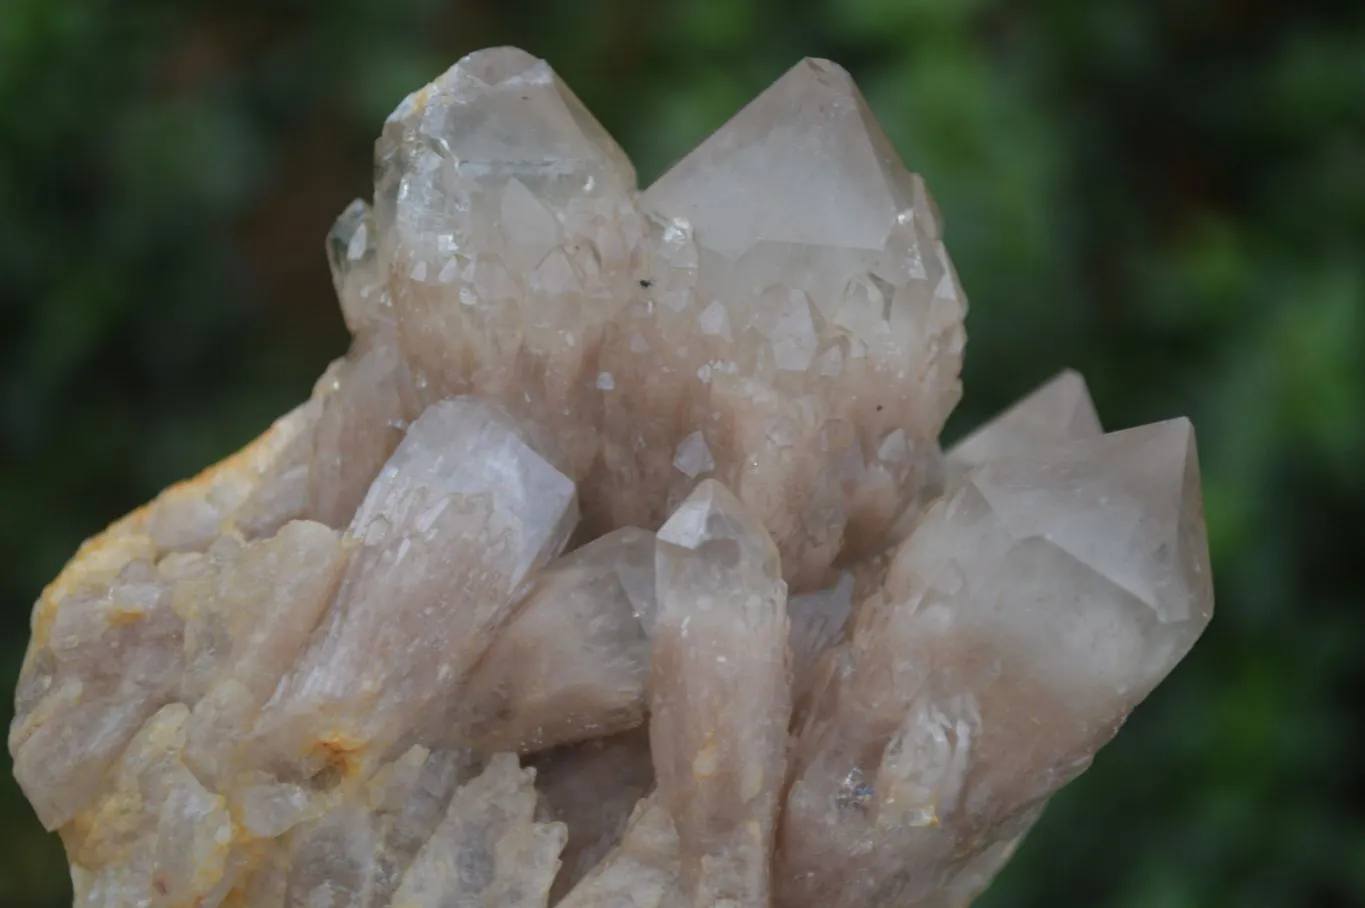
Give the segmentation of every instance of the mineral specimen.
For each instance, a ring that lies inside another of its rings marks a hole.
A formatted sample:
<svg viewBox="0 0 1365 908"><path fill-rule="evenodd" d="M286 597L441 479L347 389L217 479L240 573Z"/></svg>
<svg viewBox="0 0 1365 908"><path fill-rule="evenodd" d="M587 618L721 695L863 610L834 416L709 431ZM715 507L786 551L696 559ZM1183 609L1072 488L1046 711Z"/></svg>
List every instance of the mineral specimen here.
<svg viewBox="0 0 1365 908"><path fill-rule="evenodd" d="M44 825L61 833L82 908L443 908L447 906L603 908L875 908L964 905L992 880L1055 791L1079 774L1132 710L1189 650L1211 616L1212 596L1192 426L1182 419L1104 434L1079 374L1064 373L942 455L937 436L958 398L965 305L927 188L902 166L847 74L827 61L804 60L643 193L624 154L546 64L510 48L473 53L397 108L378 141L375 202L349 205L325 242L352 349L320 378L312 397L239 454L163 494L85 544L37 602L9 740L16 775Z"/></svg>

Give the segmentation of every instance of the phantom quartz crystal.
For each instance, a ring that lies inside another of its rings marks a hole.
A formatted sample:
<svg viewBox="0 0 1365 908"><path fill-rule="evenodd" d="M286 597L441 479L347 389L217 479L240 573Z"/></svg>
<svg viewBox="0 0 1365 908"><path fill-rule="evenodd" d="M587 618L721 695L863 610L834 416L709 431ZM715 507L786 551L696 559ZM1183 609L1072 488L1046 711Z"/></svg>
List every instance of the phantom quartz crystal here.
<svg viewBox="0 0 1365 908"><path fill-rule="evenodd" d="M938 435L959 398L966 304L927 185L903 166L848 74L830 61L803 60L645 190L626 155L545 62L505 47L473 53L398 106L377 140L375 197L346 207L325 242L352 349L320 378L311 397L238 454L164 493L85 543L36 603L8 741L17 778L43 824L63 837L79 908L889 908L965 906L992 881L1055 792L1075 777L1193 645L1213 613L1194 429L1183 418L1105 433L1080 375L1066 371L945 452Z"/></svg>

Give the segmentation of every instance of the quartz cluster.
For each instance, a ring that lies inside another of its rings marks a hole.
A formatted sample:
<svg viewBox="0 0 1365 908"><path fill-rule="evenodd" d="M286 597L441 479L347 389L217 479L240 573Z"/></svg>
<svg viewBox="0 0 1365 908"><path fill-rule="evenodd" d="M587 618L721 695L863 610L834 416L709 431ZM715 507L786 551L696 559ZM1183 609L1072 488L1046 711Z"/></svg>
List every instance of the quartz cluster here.
<svg viewBox="0 0 1365 908"><path fill-rule="evenodd" d="M1079 375L1065 372L944 454L936 438L959 396L965 304L926 185L903 167L846 72L823 60L802 61L648 189L638 191L630 161L546 64L514 49L475 52L398 107L378 139L375 200L351 204L326 240L328 258L354 347L321 378L312 397L238 454L164 493L87 543L36 603L9 742L17 777L44 825L62 836L81 908L448 908L866 908L965 905L990 882L1043 809L1189 649L1211 616L1212 596L1193 432L1184 419L1105 434Z"/></svg>

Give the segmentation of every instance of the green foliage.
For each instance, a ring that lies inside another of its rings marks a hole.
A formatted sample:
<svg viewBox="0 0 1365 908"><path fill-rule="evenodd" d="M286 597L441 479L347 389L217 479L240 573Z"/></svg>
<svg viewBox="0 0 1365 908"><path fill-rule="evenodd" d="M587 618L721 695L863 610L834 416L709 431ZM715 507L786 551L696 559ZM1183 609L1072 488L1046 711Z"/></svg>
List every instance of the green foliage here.
<svg viewBox="0 0 1365 908"><path fill-rule="evenodd" d="M1111 428L1187 412L1199 430L1219 606L1206 638L1080 781L1062 794L983 905L1281 906L1365 904L1365 772L1361 767L1365 618L1365 102L1365 7L1326 0L1289 5L1110 0L1017 4L996 0L454 0L202 1L8 0L0 5L0 504L2 678L18 671L30 602L82 539L159 489L241 444L297 399L345 342L321 252L329 220L370 182L369 146L389 108L466 50L512 42L548 58L629 150L645 183L803 54L829 55L852 69L909 165L925 174L946 215L949 244L973 303L965 400L951 427L957 434L1067 364L1082 369ZM32 908L70 903L59 843L42 834L15 785L0 782L0 905Z"/></svg>

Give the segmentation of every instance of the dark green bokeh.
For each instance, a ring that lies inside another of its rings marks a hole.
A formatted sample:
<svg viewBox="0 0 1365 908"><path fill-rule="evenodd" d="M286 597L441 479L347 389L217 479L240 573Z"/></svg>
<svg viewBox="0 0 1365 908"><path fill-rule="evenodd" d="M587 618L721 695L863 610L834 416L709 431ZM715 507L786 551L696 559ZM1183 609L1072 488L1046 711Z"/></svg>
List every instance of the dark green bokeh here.
<svg viewBox="0 0 1365 908"><path fill-rule="evenodd" d="M925 174L946 216L948 242L972 301L965 401L952 423L955 435L1067 364L1083 370L1110 428L1187 413L1199 431L1219 612L1201 644L1080 780L1062 795L983 904L991 906L1320 906L1365 904L1365 734L1358 718L1365 700L1365 8L1357 2L1264 3L1102 0L1009 3L1002 0L466 0L196 1L5 0L0 6L0 591L2 688L11 686L26 641L29 604L83 538L162 488L240 445L309 390L312 379L346 343L326 273L321 240L334 214L370 187L370 142L395 102L469 49L514 42L549 60L633 155L645 183L802 55L830 56L852 70L910 167ZM27 908L70 904L60 844L42 833L5 767L0 795L0 905Z"/></svg>

